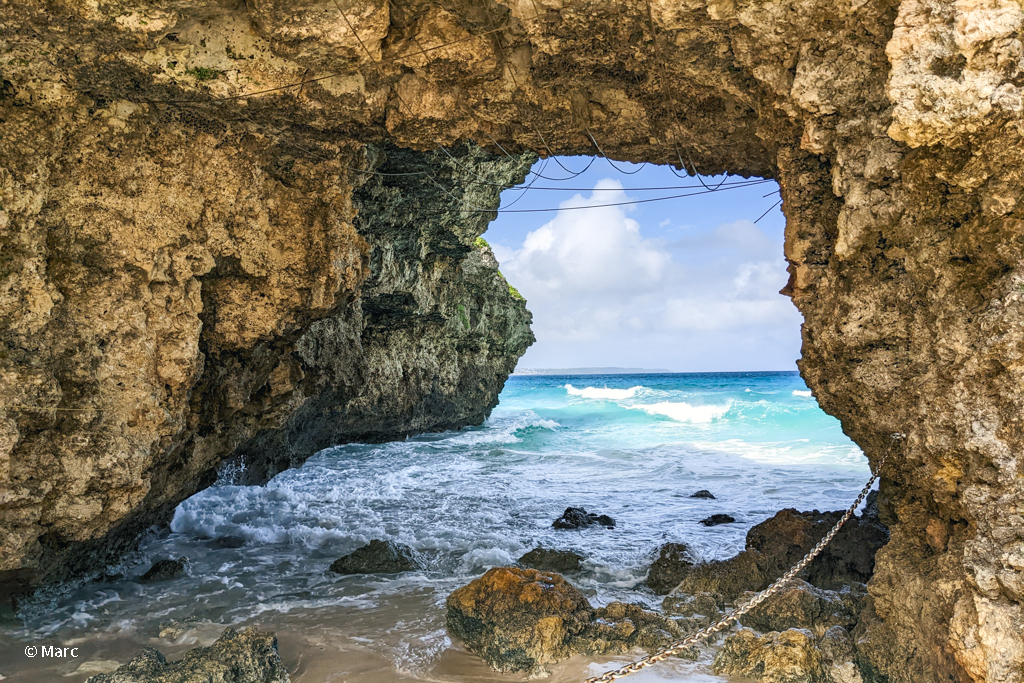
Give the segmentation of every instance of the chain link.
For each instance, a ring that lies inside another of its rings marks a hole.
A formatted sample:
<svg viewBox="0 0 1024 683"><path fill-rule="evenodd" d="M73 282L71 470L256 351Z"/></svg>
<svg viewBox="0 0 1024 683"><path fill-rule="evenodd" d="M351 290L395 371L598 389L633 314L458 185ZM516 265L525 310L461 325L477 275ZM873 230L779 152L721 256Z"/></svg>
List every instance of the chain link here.
<svg viewBox="0 0 1024 683"><path fill-rule="evenodd" d="M726 628L747 613L781 591L801 571L818 556L849 519L867 496L881 472L882 467L888 458L895 443L906 436L901 433L894 433L889 447L879 462L871 477L856 499L843 516L821 540L792 568L767 588L717 622L694 633L684 639L670 644L667 648L622 667L588 679L583 683L608 683L629 675L674 656L691 646Z"/></svg>

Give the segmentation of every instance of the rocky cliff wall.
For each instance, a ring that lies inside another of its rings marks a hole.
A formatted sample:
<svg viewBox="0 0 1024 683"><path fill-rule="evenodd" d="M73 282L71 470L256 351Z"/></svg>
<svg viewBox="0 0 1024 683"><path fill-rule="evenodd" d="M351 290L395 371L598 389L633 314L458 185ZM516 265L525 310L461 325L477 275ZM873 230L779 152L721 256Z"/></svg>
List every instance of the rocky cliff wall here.
<svg viewBox="0 0 1024 683"><path fill-rule="evenodd" d="M290 346L314 360L352 343L345 312L358 306L367 323L361 364L321 365L315 377L384 373L396 346L374 332L398 310L412 326L432 324L417 292L424 282L447 283L454 273L409 275L392 260L415 249L391 237L393 208L412 205L398 175L374 185L350 169L371 166L365 144L428 151L472 139L493 153L594 154L598 147L615 158L777 178L783 191L790 295L805 316L802 373L817 397L877 465L897 432L906 433L885 464L882 502L893 540L878 554L869 615L858 628L858 657L867 679L1017 683L1024 679L1022 409L1021 370L1024 291L1021 159L1024 13L1018 0L439 0L256 0L52 2L30 7L0 3L2 253L3 385L4 566L12 577L47 556L50 578L62 575L88 543L108 543L119 520L149 519L175 502L159 471L199 482L222 457L272 451L265 475L366 419L331 415L336 398L311 379L301 407L272 397L298 375L275 359ZM384 434L408 419L436 425L445 408L399 403L389 388L377 398L405 417L376 420ZM443 196L480 191L475 174L451 173ZM468 387L439 367L419 373L421 392L435 371L445 391ZM445 252L434 227L415 221L420 246ZM79 409L75 412L14 412L13 403ZM417 157L397 153L393 169L419 169ZM496 350L500 335L472 342ZM374 281L375 262L390 276Z"/></svg>

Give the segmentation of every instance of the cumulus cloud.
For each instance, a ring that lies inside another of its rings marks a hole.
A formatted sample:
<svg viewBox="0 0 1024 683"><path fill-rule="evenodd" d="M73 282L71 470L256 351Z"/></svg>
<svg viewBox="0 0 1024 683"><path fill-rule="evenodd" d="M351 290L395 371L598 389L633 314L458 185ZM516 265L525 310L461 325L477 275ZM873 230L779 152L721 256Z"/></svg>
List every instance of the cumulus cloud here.
<svg viewBox="0 0 1024 683"><path fill-rule="evenodd" d="M522 366L558 367L592 365L656 366L677 369L738 369L741 365L729 361L729 354L748 354L769 342L786 348L769 350L742 362L762 365L743 369L772 369L793 364L800 316L789 300L777 293L787 279L781 243L748 220L718 225L708 231L691 228L674 229L674 239L644 237L642 226L630 216L630 206L600 207L630 199L616 180L601 180L588 198L579 194L563 202L552 220L528 234L520 245L493 245L504 273L526 298L534 317L534 330L539 342L522 361Z"/></svg>

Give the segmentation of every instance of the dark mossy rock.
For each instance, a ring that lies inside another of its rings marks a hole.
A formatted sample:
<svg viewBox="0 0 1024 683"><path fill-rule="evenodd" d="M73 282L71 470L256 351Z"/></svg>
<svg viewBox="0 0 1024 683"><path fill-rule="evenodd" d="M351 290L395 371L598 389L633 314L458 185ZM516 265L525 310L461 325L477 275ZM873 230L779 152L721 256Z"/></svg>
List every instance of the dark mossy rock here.
<svg viewBox="0 0 1024 683"><path fill-rule="evenodd" d="M888 541L888 530L875 518L866 515L849 519L833 540L808 567L802 577L815 586L823 588L833 588L854 583L866 583L873 573L875 553ZM842 517L843 511L825 512L800 512L794 509L785 509L750 530L745 541L747 549L757 551L762 557L762 570L773 579L781 575L800 560Z"/></svg>
<svg viewBox="0 0 1024 683"><path fill-rule="evenodd" d="M281 661L275 636L271 633L248 629L240 632L228 627L212 646L192 649L179 661L168 663L162 653L152 648L145 648L131 661L109 674L99 674L88 679L86 683L288 683L289 676Z"/></svg>
<svg viewBox="0 0 1024 683"><path fill-rule="evenodd" d="M744 551L727 560L706 562L694 565L686 572L679 585L679 592L686 594L711 593L720 595L728 602L733 602L744 593L750 591L760 591L768 586L767 578L759 565L759 555L751 551Z"/></svg>
<svg viewBox="0 0 1024 683"><path fill-rule="evenodd" d="M763 632L782 631L792 628L807 629L820 636L834 626L851 627L856 623L859 599L864 593L856 594L848 590L843 593L819 589L802 580L796 580L781 592L742 617L741 624Z"/></svg>
<svg viewBox="0 0 1024 683"><path fill-rule="evenodd" d="M385 574L419 570L423 568L423 563L419 557L418 553L408 546L390 541L375 540L351 553L338 559L330 565L330 570L336 573L348 575L353 574Z"/></svg>
<svg viewBox="0 0 1024 683"><path fill-rule="evenodd" d="M563 572L578 571L586 557L575 552L568 550L547 549L542 547L538 547L528 552L519 558L518 562L527 567L548 571Z"/></svg>
<svg viewBox="0 0 1024 683"><path fill-rule="evenodd" d="M701 524L707 526L715 526L723 524L727 524L736 522L736 519L730 515L718 513L720 514L714 514L700 521Z"/></svg>
<svg viewBox="0 0 1024 683"><path fill-rule="evenodd" d="M690 496L690 498L705 499L713 500L717 498L708 490L699 490Z"/></svg>
<svg viewBox="0 0 1024 683"><path fill-rule="evenodd" d="M176 579L185 574L186 564L184 559L162 559L153 564L151 568L140 577L139 581L145 583L155 582Z"/></svg>
<svg viewBox="0 0 1024 683"><path fill-rule="evenodd" d="M646 582L649 587L658 594L667 594L680 583L693 565L689 548L685 543L667 543L661 546L658 557L650 568Z"/></svg>
<svg viewBox="0 0 1024 683"><path fill-rule="evenodd" d="M552 525L555 529L568 529L572 530L595 526L602 526L608 528L615 528L615 521L610 516L591 513L582 508L569 507L565 511L562 516L555 520Z"/></svg>

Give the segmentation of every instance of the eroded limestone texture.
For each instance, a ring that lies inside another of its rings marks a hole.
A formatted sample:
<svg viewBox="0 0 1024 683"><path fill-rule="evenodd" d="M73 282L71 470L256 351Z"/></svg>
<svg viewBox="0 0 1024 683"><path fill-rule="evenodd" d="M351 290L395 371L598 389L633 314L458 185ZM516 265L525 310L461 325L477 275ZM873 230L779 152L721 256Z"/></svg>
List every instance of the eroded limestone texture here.
<svg viewBox="0 0 1024 683"><path fill-rule="evenodd" d="M509 165L485 177L511 183L522 171L499 150L593 154L590 134L615 158L774 177L781 185L791 279L785 290L805 316L802 373L821 403L878 464L896 432L907 433L885 464L882 513L892 539L878 554L868 607L856 632L858 663L875 680L1018 683L1024 679L1024 501L1022 208L1022 9L1018 0L394 0L248 0L13 3L0 3L0 335L0 508L5 582L51 580L71 574L93 551L115 552L208 480L222 457L274 452L258 477L300 460L304 451L363 422L377 400L387 407L373 427L381 438L453 422L445 402L478 390L484 406L501 383L478 352L468 375L419 346L416 324L432 325L434 342L461 354L463 333L492 349L526 315L519 311L483 331L473 313L494 305L441 294L474 253L467 238L487 214L452 212L435 228L410 213L402 234L385 227L405 200L390 192L410 176L366 178L379 148L399 168L421 169L419 157L387 153L388 145L432 152L440 203L484 191L474 174L447 165L437 147L473 140ZM374 375L389 378L365 406L347 389ZM414 327L385 332L396 313ZM441 288L431 302L420 296L429 282ZM332 417L341 397L356 403ZM441 227L459 238L435 240Z"/></svg>

